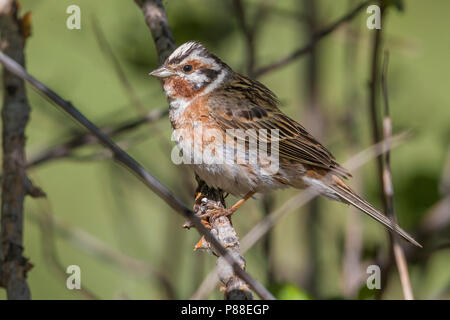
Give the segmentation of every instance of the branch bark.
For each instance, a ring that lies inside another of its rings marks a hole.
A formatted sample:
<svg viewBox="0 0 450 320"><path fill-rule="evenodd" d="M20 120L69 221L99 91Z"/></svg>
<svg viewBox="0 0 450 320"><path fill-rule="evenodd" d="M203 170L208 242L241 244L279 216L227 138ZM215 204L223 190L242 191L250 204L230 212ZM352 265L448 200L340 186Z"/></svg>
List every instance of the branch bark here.
<svg viewBox="0 0 450 320"><path fill-rule="evenodd" d="M216 252L206 240L202 237L196 248L211 250L218 258L216 264L218 277L224 285L225 299L230 300L253 300L253 296L248 286L243 280L238 277L227 261ZM236 260L244 271L247 263L240 252L240 245L238 236L233 226L229 217L222 216L216 217L212 216L209 220L211 231L218 239L223 246L228 249L230 253ZM202 194L195 206L195 211L197 215L207 214L209 204L215 207L225 207L225 201L222 192L210 188L202 181L197 177L199 185L197 191Z"/></svg>
<svg viewBox="0 0 450 320"><path fill-rule="evenodd" d="M28 300L32 298L26 279L27 272L31 269L31 265L23 255L23 213L24 199L27 192L27 180L25 166L25 129L29 118L30 108L27 99L24 80L12 73L4 69L3 76L3 98L2 121L3 172L2 191L1 225L0 274L0 285L6 288L8 300ZM25 42L21 21L18 15L18 5L16 1L10 0L0 1L0 14L1 50L23 67L25 63L24 50Z"/></svg>

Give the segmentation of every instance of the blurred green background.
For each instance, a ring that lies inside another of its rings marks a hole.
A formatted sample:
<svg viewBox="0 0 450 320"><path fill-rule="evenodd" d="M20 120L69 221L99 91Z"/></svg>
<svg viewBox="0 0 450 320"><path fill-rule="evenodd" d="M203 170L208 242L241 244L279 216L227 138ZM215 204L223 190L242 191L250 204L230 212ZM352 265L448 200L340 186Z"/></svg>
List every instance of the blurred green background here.
<svg viewBox="0 0 450 320"><path fill-rule="evenodd" d="M81 286L100 299L188 299L215 264L216 257L192 250L199 236L196 230L182 230L183 220L125 169L117 165L97 145L79 149L69 158L50 161L29 170L29 177L46 192L48 199L26 199L24 237L24 254L35 266L27 275L33 299L85 299L81 291L67 289L64 271L70 264L81 266ZM28 71L73 104L96 124L110 126L139 116L143 112L134 106L115 71L112 62L101 48L95 35L93 21L97 21L132 86L147 110L168 108L159 82L147 76L158 64L153 41L141 11L132 0L22 0L22 13L32 11L32 36L27 40L26 55ZM442 186L444 168L449 152L450 134L449 61L450 2L443 0L427 1L407 0L403 11L391 8L382 23L385 49L390 53L389 76L389 97L394 134L410 129L413 137L393 150L391 156L397 218L401 226L414 233L431 207L446 196ZM365 280L359 284L362 289L346 290L343 266L346 236L355 218L362 227L361 267L365 270L365 263L390 252L388 236L382 227L361 213L356 215L345 205L320 199L317 205L320 214L311 224L306 207L299 208L277 223L266 240L258 242L246 255L248 272L271 289L278 298L293 299L323 298L374 298L375 292L364 290ZM320 131L309 113L307 77L309 58L302 57L286 67L263 76L259 80L276 93L282 102L282 110L319 136L341 163L372 143L368 110L368 89L373 31L366 28L367 13L363 10L354 20L320 41L318 48L318 105L322 126ZM246 50L245 41L230 2L217 0L172 0L163 2L177 44L197 39L237 71L245 72ZM190 206L193 202L193 174L176 167L170 160L170 124L166 116L158 121L116 138L144 166ZM263 66L285 56L308 41L304 1L268 1L269 13L261 23L256 42L256 66ZM450 243L448 223L440 232L425 240L427 254L417 254L409 264L412 285L417 299L450 298L450 251L429 249ZM32 112L27 132L27 154L28 160L84 130L29 87L28 91ZM377 207L381 208L375 160L353 172L356 189ZM259 198L248 202L232 219L241 238L265 215ZM318 5L318 26L327 26L356 5L358 1L319 0ZM394 267L382 295L383 300L403 298L397 271ZM73 3L81 7L81 30L68 30L66 8ZM273 209L278 208L299 190L276 191L267 201ZM171 283L168 290L154 274L147 276L129 260L152 267ZM253 17L261 1L249 0L243 2L249 17ZM41 222L50 214L62 225L54 227L54 239L47 224ZM222 295L217 288L207 297L221 299ZM49 256L49 247L58 254L57 262ZM4 290L0 290L0 298L5 299ZM108 260L109 253L117 260ZM228 203L236 201L230 195Z"/></svg>

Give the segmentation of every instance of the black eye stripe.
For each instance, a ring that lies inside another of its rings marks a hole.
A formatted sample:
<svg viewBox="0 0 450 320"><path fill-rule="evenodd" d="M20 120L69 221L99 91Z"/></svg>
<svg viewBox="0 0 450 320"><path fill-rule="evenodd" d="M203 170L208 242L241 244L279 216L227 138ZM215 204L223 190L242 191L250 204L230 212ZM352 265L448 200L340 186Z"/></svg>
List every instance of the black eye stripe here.
<svg viewBox="0 0 450 320"><path fill-rule="evenodd" d="M211 81L215 80L218 76L220 72L220 71L215 70L211 69L202 69L198 71L200 72L199 73L203 74Z"/></svg>

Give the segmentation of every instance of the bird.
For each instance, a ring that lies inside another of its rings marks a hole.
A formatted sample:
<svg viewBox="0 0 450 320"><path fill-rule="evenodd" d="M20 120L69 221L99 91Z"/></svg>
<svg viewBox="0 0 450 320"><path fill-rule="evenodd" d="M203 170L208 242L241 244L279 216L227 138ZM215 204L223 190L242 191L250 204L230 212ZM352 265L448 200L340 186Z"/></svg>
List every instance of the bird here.
<svg viewBox="0 0 450 320"><path fill-rule="evenodd" d="M263 84L235 71L218 57L210 52L199 42L189 41L176 48L159 68L148 74L160 79L169 104L169 117L172 128L172 138L176 143L177 150L172 153L172 160L182 161L191 168L209 187L216 188L240 198L230 209L221 208L225 215L231 215L246 201L257 193L263 193L278 189L291 187L300 189L311 188L319 194L333 200L354 206L409 242L421 248L416 240L393 221L353 191L344 181L352 175L337 162L332 154L298 122L288 116L279 109L280 102L274 93ZM258 152L259 143L271 149L275 145L274 152Z"/></svg>

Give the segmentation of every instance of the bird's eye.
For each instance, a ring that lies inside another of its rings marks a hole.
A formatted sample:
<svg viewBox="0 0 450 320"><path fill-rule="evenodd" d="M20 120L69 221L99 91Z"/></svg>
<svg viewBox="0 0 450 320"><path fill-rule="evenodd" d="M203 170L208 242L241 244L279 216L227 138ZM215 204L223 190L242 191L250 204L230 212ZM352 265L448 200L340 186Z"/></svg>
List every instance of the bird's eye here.
<svg viewBox="0 0 450 320"><path fill-rule="evenodd" d="M190 66L188 63L188 65L184 65L183 68L183 72L187 73L192 71L193 68L191 64Z"/></svg>

